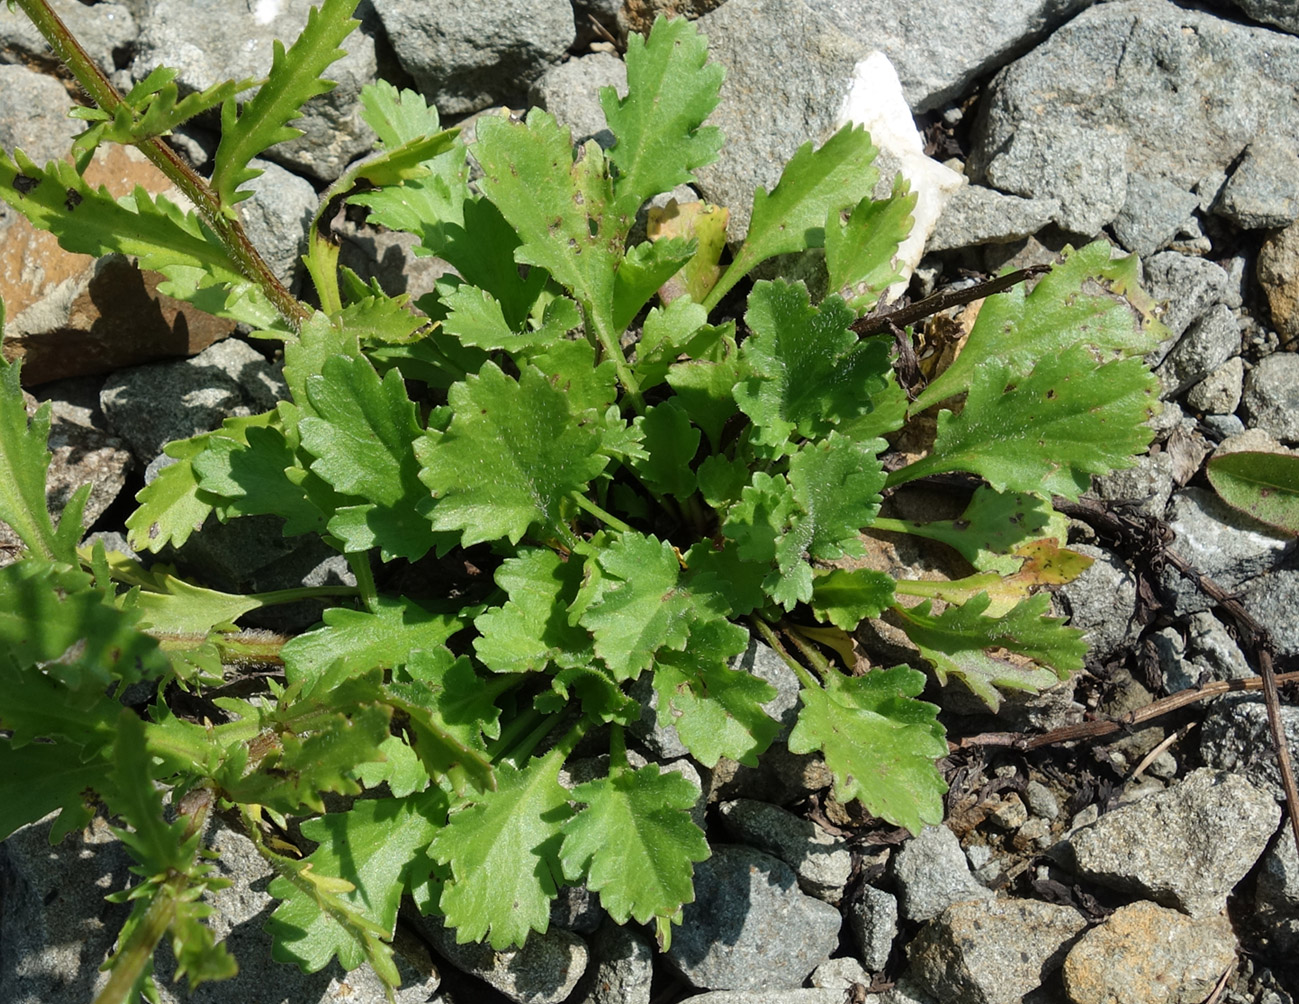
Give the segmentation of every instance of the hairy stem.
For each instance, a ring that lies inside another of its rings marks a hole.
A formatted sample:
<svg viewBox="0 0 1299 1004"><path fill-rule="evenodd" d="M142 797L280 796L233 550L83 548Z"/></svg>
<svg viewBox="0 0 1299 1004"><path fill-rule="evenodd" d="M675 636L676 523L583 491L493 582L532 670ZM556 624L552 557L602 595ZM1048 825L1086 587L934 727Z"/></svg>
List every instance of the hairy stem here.
<svg viewBox="0 0 1299 1004"><path fill-rule="evenodd" d="M290 328L296 332L310 315L308 308L294 297L275 275L248 238L237 215L226 213L213 189L160 138L154 137L137 143L138 148L193 204L205 223L215 234L242 274L261 289ZM34 24L89 97L112 118L124 104L123 98L45 0L16 0L18 5Z"/></svg>
<svg viewBox="0 0 1299 1004"><path fill-rule="evenodd" d="M594 331L605 356L614 362L618 380L626 392L627 398L638 416L644 414L645 406L639 383L628 364L616 333L611 327L608 320L593 309L586 309L586 315L590 326Z"/></svg>

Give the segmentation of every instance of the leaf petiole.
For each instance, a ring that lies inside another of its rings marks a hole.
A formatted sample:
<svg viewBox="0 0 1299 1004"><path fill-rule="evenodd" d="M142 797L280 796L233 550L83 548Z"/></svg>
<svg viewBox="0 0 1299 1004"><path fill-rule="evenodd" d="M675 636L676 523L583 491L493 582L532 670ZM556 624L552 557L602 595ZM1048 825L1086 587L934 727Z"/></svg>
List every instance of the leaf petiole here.
<svg viewBox="0 0 1299 1004"><path fill-rule="evenodd" d="M580 492L574 491L570 496L577 505L585 511L600 520L606 525L622 533L629 533L633 532L632 528L626 523L617 517L611 514Z"/></svg>

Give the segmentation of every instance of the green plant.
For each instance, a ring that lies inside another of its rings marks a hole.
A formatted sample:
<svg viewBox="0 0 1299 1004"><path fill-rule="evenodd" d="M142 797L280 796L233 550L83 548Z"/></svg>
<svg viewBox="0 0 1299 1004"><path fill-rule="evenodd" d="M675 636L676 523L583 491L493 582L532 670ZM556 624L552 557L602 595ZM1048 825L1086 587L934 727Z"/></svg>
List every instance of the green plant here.
<svg viewBox="0 0 1299 1004"><path fill-rule="evenodd" d="M54 838L84 824L99 804L118 819L141 876L103 1000L118 1000L148 984L153 947L168 934L192 983L229 976L235 964L202 924L214 878L202 851L203 822L216 809L238 822L274 870L276 956L309 969L368 961L390 985L398 983L389 945L401 896L445 917L461 939L513 946L548 924L548 904L561 884L586 882L615 920L651 923L666 947L708 843L687 813L698 792L678 775L628 764L624 732L642 713L628 688L648 673L663 714L699 763L756 762L779 728L762 709L773 688L728 664L755 632L783 655L802 687L790 750L824 754L839 798L913 830L942 819L944 732L919 670L903 665L857 673L848 636L865 618L892 617L940 681L956 676L994 708L1003 689L1036 691L1081 666L1085 647L1034 587L1071 578L1086 562L1066 550L1051 493L1076 498L1093 476L1126 465L1147 444L1158 385L1139 358L1160 336L1135 282L1135 259L1113 260L1103 243L1074 252L1035 286L988 298L958 359L911 401L892 370L893 338L856 336L851 327L897 278L891 258L911 226L905 186L874 202L874 148L859 128L798 151L771 192L757 191L747 238L723 268L719 240L685 234L627 246L638 209L715 157L723 137L704 124L723 78L691 24L662 20L628 47L629 96L601 95L615 147L579 149L547 113L480 120L471 153L483 176L470 184L464 144L416 94L379 83L363 96L380 148L325 193L305 258L321 308L295 301L262 265L236 222L250 158L282 138L352 27L355 0L326 0L242 110L233 84L180 100L169 70L158 70L123 99L106 89L40 0L19 0L98 103L76 148L80 166L98 141L135 142L183 184L198 213L140 193L118 200L85 184L76 166L0 155L0 196L74 251L129 254L168 277L167 291L282 341L290 401L166 448L175 462L143 491L128 527L137 550L180 546L203 521L274 513L288 535L318 534L347 557L357 579L315 629L286 641L236 630L246 612L322 591L237 596L205 589L98 547L79 549L84 489L53 524L45 503L47 409L27 418L16 365L0 367L0 515L24 540L23 558L0 570L1 834L60 808ZM368 209L371 221L409 232L457 269L413 309L341 268L322 214L342 198ZM862 528L918 534L956 549L973 571L957 581L911 583L863 566ZM944 471L983 478L960 519L913 524L878 516L883 494ZM753 282L740 320L718 306L762 261L823 247L830 294L814 304L802 283ZM189 175L158 138L186 117L220 104L223 134L210 183ZM178 689L203 696L240 660L283 664L264 699L216 697L207 722L171 710ZM886 437L938 404L936 440L924 457L885 473ZM606 736L607 774L567 790L560 770L584 736ZM385 591L389 568L405 563L426 571L427 591L417 597ZM157 695L145 710L123 709L123 688L147 680ZM300 859L282 836L291 817L316 849ZM168 790L176 821L167 822L157 784Z"/></svg>
<svg viewBox="0 0 1299 1004"><path fill-rule="evenodd" d="M1235 508L1290 535L1299 535L1299 457L1278 453L1243 451L1215 456L1206 466L1207 477L1222 499Z"/></svg>

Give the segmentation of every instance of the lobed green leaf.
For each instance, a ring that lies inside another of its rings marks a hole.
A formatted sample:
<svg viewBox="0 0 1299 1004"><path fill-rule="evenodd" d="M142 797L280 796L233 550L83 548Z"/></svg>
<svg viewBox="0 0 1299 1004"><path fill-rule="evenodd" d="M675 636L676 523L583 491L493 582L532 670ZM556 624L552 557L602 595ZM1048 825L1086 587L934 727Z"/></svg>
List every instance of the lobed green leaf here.
<svg viewBox="0 0 1299 1004"><path fill-rule="evenodd" d="M769 194L761 187L756 188L747 237L731 263L704 303L710 310L742 278L762 262L777 256L825 246L825 223L844 210L856 206L871 194L879 174L872 165L877 153L864 129L849 123L815 151L811 142L802 145L785 166L777 184Z"/></svg>
<svg viewBox="0 0 1299 1004"><path fill-rule="evenodd" d="M1045 616L1050 604L1050 596L1041 592L1023 601L998 618L983 616L991 601L986 592L959 606L948 606L941 615L933 616L929 600L911 609L899 605L892 608L902 628L932 666L939 681L945 683L949 675L959 678L994 711L1000 706L999 688L1035 692L1053 685L1069 673L1082 668L1086 647L1079 630L1065 627L1063 619ZM989 653L989 649L999 649L1022 658L1019 662Z"/></svg>
<svg viewBox="0 0 1299 1004"><path fill-rule="evenodd" d="M1020 377L1018 368L996 359L977 366L964 409L957 415L945 410L939 413L937 439L930 455L889 475L888 484L894 485L939 472L966 471L983 476L994 490L1054 494L1075 499L1090 486L1090 477L1134 465L1134 456L1145 448L1154 434L1146 423L1158 407L1159 383L1138 357L1097 364L1088 345L1075 344L1057 354L1041 357L1029 375Z"/></svg>
<svg viewBox="0 0 1299 1004"><path fill-rule="evenodd" d="M440 898L440 907L460 943L487 940L496 951L522 945L531 931L545 932L549 923L549 901L555 897L564 874L559 856L563 824L572 815L567 792L557 781L564 755L557 750L518 769L503 761L497 768L497 789L476 797L473 804L452 813L448 825L437 832L430 845L429 855L452 870Z"/></svg>
<svg viewBox="0 0 1299 1004"><path fill-rule="evenodd" d="M1112 247L1107 241L1097 241L1077 251L1066 249L1063 263L1056 266L1027 293L1021 285L986 299L959 355L944 373L932 381L911 406L913 414L966 390L976 381L978 368L990 362L1002 362L1014 373L1027 373L1038 361L1054 357L1078 344L1087 345L1096 361L1144 355L1156 348L1168 332L1154 317L1153 305L1136 284L1137 255L1111 259Z"/></svg>
<svg viewBox="0 0 1299 1004"><path fill-rule="evenodd" d="M715 160L724 138L718 128L701 126L718 102L724 70L719 64L707 62L707 41L689 21L657 17L647 38L634 34L629 36L626 56L628 95L620 100L612 87L601 88L600 101L608 126L618 140L608 155L619 171L616 187L622 213L630 217L648 198L694 180L692 171Z"/></svg>
<svg viewBox="0 0 1299 1004"><path fill-rule="evenodd" d="M448 400L455 416L444 434L431 430L414 445L422 466L418 477L433 493L432 523L435 530L461 530L463 546L504 537L515 543L536 526L550 537L566 533L562 509L570 494L581 491L606 468L607 458L597 453L601 432L587 416L573 413L569 399L533 366L524 367L517 382L489 361L477 374L451 387Z"/></svg>
<svg viewBox="0 0 1299 1004"><path fill-rule="evenodd" d="M948 789L933 762L948 752L942 727L936 720L937 706L914 699L924 687L924 675L903 665L885 670L875 670L859 677L847 677L830 667L823 673L823 687L803 687L798 721L787 742L791 753L822 752L833 776L836 797L843 801L858 799L869 812L918 834L925 824L939 824L943 817L942 794Z"/></svg>
<svg viewBox="0 0 1299 1004"><path fill-rule="evenodd" d="M328 531L342 541L346 552L360 552L378 546L385 561L399 556L416 561L437 543L425 514L429 506L428 494L419 480L419 466L411 447L422 432L399 372L391 369L382 381L372 365L362 357L338 355L327 358L320 373L307 377L306 390L314 413L298 422L304 451L315 457L309 468L339 492L365 500L336 510L328 522Z"/></svg>
<svg viewBox="0 0 1299 1004"><path fill-rule="evenodd" d="M681 922L681 906L694 901L693 864L710 856L709 844L688 813L702 793L679 773L661 773L657 764L651 764L639 769L613 768L609 776L575 787L571 797L587 805L563 825L564 835L560 855L566 877L571 881L585 880L589 889L600 894L601 905L616 923L655 921L664 936L663 949L670 943L669 921Z"/></svg>
<svg viewBox="0 0 1299 1004"><path fill-rule="evenodd" d="M286 124L299 116L301 107L308 99L331 90L335 84L321 77L326 68L346 54L337 46L361 23L351 17L359 0L325 0L317 7L309 7L306 27L287 52L279 39L273 42L272 66L265 83L240 112L232 97L222 107L221 141L215 154L211 184L225 210L230 211L236 203L253 195L252 190L238 188L262 172L247 167L250 160L277 143L296 138L302 132Z"/></svg>
<svg viewBox="0 0 1299 1004"><path fill-rule="evenodd" d="M374 927L392 937L402 894L419 859L447 813L446 796L439 789L408 797L358 800L347 810L302 822L302 836L319 844L306 860L314 875L346 880L353 888L337 895L349 914L356 914L370 923L362 927L339 922L343 919L322 910L316 899L284 878L276 878L269 887L270 894L282 900L265 925L273 940L272 954L279 961L296 963L303 972L318 972L336 957L343 970L351 971L378 951L391 958L388 948L374 943Z"/></svg>

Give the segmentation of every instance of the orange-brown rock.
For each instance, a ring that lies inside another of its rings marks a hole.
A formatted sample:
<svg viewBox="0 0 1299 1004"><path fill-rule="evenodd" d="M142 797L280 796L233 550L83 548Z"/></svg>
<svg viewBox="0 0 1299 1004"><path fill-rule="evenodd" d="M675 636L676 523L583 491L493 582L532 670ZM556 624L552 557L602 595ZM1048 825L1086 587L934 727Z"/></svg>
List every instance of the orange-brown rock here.
<svg viewBox="0 0 1299 1004"><path fill-rule="evenodd" d="M0 217L0 294L6 306L3 352L7 360L23 358L23 383L29 386L65 377L97 374L159 358L192 355L231 333L235 326L156 291L163 276L138 269L133 261L118 255L100 260L62 250L53 235L35 228L10 209L7 224ZM171 182L141 154L130 147L102 147L84 175L92 186L105 185L114 196L126 195L139 184L152 194L168 191Z"/></svg>

